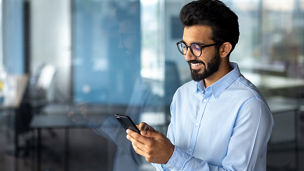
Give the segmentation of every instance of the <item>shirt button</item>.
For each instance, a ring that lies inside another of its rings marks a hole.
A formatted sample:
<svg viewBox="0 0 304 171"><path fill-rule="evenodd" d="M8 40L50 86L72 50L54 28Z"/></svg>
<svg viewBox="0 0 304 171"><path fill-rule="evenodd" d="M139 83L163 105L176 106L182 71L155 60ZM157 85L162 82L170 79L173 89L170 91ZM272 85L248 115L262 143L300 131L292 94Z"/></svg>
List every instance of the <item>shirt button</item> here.
<svg viewBox="0 0 304 171"><path fill-rule="evenodd" d="M207 102L207 99L204 99L203 102Z"/></svg>
<svg viewBox="0 0 304 171"><path fill-rule="evenodd" d="M196 126L199 126L199 122L198 123L197 121Z"/></svg>

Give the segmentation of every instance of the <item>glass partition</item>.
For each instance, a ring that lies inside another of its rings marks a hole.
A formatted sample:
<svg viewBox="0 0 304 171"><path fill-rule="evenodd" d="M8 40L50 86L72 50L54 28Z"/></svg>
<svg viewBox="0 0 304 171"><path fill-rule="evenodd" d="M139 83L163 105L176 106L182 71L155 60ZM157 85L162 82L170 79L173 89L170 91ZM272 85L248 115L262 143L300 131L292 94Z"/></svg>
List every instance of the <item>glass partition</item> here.
<svg viewBox="0 0 304 171"><path fill-rule="evenodd" d="M155 170L152 165L135 153L123 129L113 114L126 114L137 124L143 121L165 134L170 120L170 103L177 88L191 80L189 67L184 58L177 50L176 43L182 39L183 27L179 19L179 10L191 0L52 0L45 1L28 0L30 12L31 68L34 72L29 79L37 84L42 80L55 80L43 89L36 84L26 104L32 104L19 110L26 119L19 119L20 125L24 124L37 132L23 131L27 133L21 141L29 149L35 151L14 160L21 165L18 170L32 170L40 165L40 170L59 170L68 167L72 170L128 170L132 171L139 170L147 171ZM304 0L222 0L239 16L240 32L239 42L230 57L231 61L238 63L243 75L256 85L266 99L274 116L275 124L268 148L267 170L303 170L303 156L299 155L303 147L304 81ZM18 73L23 71L23 48L30 48L24 45L22 28L23 16L23 0L0 0L1 11L0 24L1 22L0 35L0 61L2 53L5 67L9 70L16 69ZM8 149L14 145L13 133L14 123L10 112L1 122L9 126L0 127L0 139L7 139ZM4 160L4 167L17 169L10 158L0 158L0 171ZM32 153L35 159L40 156L42 160L31 162ZM42 140L42 146L38 145L38 140ZM46 94L52 97L46 100Z"/></svg>
<svg viewBox="0 0 304 171"><path fill-rule="evenodd" d="M146 121L153 123L161 117L165 120L161 122L165 129L169 119L169 107L173 94L178 87L191 79L188 66L183 57L177 50L175 43L182 39L183 27L179 20L179 11L184 4L191 1L165 0L140 0L117 1L113 0L92 0L88 1L74 0L73 7L73 65L74 101L78 103L95 104L125 107L125 112L137 122ZM275 120L278 124L274 127L274 134L271 140L272 144L280 144L286 140L296 141L297 109L303 103L304 73L303 67L304 61L303 48L304 43L302 37L304 28L303 1L299 0L286 1L282 0L246 0L242 1L234 0L223 0L227 5L238 14L240 26L240 40L229 59L238 63L244 75L258 87L267 100L274 115ZM107 133L105 125L111 125L115 122L104 122L98 132ZM274 161L273 145L270 145L270 169ZM282 135L278 137L277 132L290 131L287 136ZM292 167L296 167L298 158L291 161ZM289 127L284 124L283 120L290 121ZM278 149L284 149L283 145Z"/></svg>
<svg viewBox="0 0 304 171"><path fill-rule="evenodd" d="M131 145L125 137L125 133L115 119L113 114L126 114L136 123L144 121L155 126L155 128L165 133L168 119L168 113L166 113L170 102L165 103L165 93L168 93L164 88L165 64L164 59L163 4L159 0L151 1L127 0L128 1L110 0L92 0L86 1L74 0L72 5L73 17L72 23L73 51L73 100L76 105L80 105L86 111L77 116L77 112L68 116L72 118L79 117L75 122L83 122L93 129L96 134L107 138L109 142L114 142L115 146L114 150L109 152L115 154L114 159L105 164L112 166L114 170L153 170L153 167L133 152ZM106 116L102 121L86 119L85 115L92 115L92 104L98 109L98 114Z"/></svg>

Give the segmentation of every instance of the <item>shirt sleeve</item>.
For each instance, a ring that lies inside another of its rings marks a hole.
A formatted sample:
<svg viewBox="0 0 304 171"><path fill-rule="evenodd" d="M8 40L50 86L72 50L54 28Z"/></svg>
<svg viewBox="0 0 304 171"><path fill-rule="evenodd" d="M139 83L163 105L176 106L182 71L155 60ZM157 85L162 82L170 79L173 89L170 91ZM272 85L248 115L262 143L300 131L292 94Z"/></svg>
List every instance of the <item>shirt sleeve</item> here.
<svg viewBox="0 0 304 171"><path fill-rule="evenodd" d="M190 155L184 151L180 148L176 146L175 147L173 154L169 160L165 165L162 165L164 169L175 170L187 170L204 171L219 171L223 170L227 171L246 170L248 171L253 170L265 170L265 168L256 168L256 163L262 161L266 161L267 144L271 134L273 123L272 115L267 105L264 101L254 98L250 98L243 104L239 110L227 150L227 154L223 159L221 164L217 164L211 163L207 161L196 158ZM266 162L264 166L266 167Z"/></svg>

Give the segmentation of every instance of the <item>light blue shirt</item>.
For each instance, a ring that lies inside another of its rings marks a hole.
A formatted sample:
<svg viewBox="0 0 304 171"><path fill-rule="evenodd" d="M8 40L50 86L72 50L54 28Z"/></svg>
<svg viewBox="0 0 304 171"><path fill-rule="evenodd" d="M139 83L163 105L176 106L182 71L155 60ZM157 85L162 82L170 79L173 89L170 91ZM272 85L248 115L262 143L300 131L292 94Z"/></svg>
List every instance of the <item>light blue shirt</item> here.
<svg viewBox="0 0 304 171"><path fill-rule="evenodd" d="M273 125L273 121L272 114L267 104L254 85L247 80L240 72L236 63L230 63L233 69L229 73L207 88L204 87L203 81L199 82L191 81L183 85L176 91L171 104L171 122L168 128L167 136L175 146L173 154L167 163L163 165L159 165L155 164L157 170L174 170L197 171L231 170L232 171L266 171L266 160L267 146L271 133Z"/></svg>

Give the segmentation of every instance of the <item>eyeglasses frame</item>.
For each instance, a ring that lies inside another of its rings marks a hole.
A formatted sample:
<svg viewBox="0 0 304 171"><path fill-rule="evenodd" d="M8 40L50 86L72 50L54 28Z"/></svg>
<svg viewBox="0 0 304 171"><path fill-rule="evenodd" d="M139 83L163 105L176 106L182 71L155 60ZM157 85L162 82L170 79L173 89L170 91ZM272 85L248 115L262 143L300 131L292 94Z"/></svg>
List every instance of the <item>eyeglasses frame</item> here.
<svg viewBox="0 0 304 171"><path fill-rule="evenodd" d="M187 52L189 48L190 48L191 53L196 57L200 57L202 54L202 50L207 47L218 45L220 43L206 44L205 45L198 43L191 43L189 47L182 39L181 41L179 41L176 43L178 50L181 54L186 55ZM200 55L196 56L193 52L193 49L191 47L193 44L197 44L200 48ZM185 45L187 49L185 53L182 52L179 48L179 44L180 44L183 43Z"/></svg>

